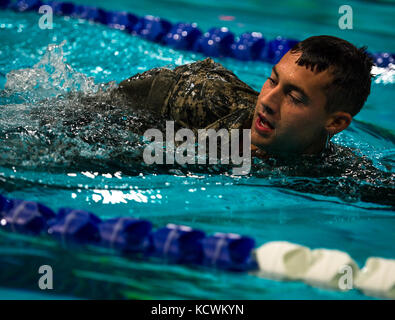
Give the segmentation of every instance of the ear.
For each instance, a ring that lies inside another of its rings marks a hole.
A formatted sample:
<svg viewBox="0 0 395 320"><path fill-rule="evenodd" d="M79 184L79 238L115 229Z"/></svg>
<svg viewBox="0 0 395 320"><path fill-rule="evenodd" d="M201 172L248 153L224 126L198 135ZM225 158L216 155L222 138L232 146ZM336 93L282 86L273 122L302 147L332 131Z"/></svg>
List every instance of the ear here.
<svg viewBox="0 0 395 320"><path fill-rule="evenodd" d="M352 116L349 113L345 112L339 111L333 113L329 116L325 126L326 131L332 136L346 129L350 124L352 120Z"/></svg>

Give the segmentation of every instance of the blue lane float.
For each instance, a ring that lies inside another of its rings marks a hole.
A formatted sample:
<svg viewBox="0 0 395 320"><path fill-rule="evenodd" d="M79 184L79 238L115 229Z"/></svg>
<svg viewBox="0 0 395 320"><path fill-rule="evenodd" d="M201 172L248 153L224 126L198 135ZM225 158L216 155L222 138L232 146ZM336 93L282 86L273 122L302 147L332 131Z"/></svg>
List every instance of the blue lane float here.
<svg viewBox="0 0 395 320"><path fill-rule="evenodd" d="M380 53L375 53L371 54L371 56L375 62L376 66L381 67L386 67L390 64L391 64L395 65L395 54L385 53L387 52L384 52Z"/></svg>
<svg viewBox="0 0 395 320"><path fill-rule="evenodd" d="M7 199L3 197L0 197L0 208L1 226L13 231L18 232L34 234L39 234L47 230L49 220L55 217L55 213L49 208L39 203L17 199Z"/></svg>
<svg viewBox="0 0 395 320"><path fill-rule="evenodd" d="M193 23L194 24L178 23L177 22L167 34L164 39L164 43L176 49L183 50L192 50L194 43L202 36L202 32L198 29L197 24Z"/></svg>
<svg viewBox="0 0 395 320"><path fill-rule="evenodd" d="M21 12L28 11L38 11L39 7L44 4L39 0L20 0L16 2L9 2L9 7L14 10L17 11Z"/></svg>
<svg viewBox="0 0 395 320"><path fill-rule="evenodd" d="M99 226L101 219L96 216L92 213L82 210L76 210L68 208L61 208L56 217L49 222L48 234L64 242L87 244L90 243L99 243L101 239L100 235Z"/></svg>
<svg viewBox="0 0 395 320"><path fill-rule="evenodd" d="M3 209L5 206L7 201L5 197L3 197L0 193L0 218L2 217L2 213L1 215Z"/></svg>
<svg viewBox="0 0 395 320"><path fill-rule="evenodd" d="M135 32L143 38L154 42L163 43L162 39L163 39L165 35L169 32L173 25L167 20L156 17L148 15L139 19L134 29Z"/></svg>
<svg viewBox="0 0 395 320"><path fill-rule="evenodd" d="M37 202L14 199L8 199L0 194L0 226L10 231L41 235L46 234L65 244L95 245L113 249L123 254L130 254L141 253L145 255L163 259L172 263L189 264L195 264L234 271L244 271L257 269L257 265L252 256L255 241L251 238L235 234L228 234L218 233L208 237L204 232L187 226L171 224L156 230L152 230L152 223L146 220L129 217L121 217L102 220L90 211L67 208L60 208L57 214L49 208Z"/></svg>
<svg viewBox="0 0 395 320"><path fill-rule="evenodd" d="M280 36L270 41L269 42L266 49L262 54L261 59L267 61L272 64L277 64L280 60L284 54L294 47L299 41L300 40L292 39L286 39Z"/></svg>
<svg viewBox="0 0 395 320"><path fill-rule="evenodd" d="M74 4L70 2L31 0L20 0L16 1L0 0L0 8L5 9L9 8L16 11L37 11L40 6L46 4L52 7L55 14L74 17L100 23L116 29L124 30L130 34L137 35L145 39L181 50L188 50L201 53L211 57L229 57L244 61L264 61L275 65L286 52L294 46L299 40L280 37L268 41L258 32L245 33L235 38L234 34L226 28L211 28L205 34L194 24L180 22L173 25L170 21L149 15L143 17L139 17L131 13L120 11L107 11L101 8ZM395 55L386 51L370 54L376 66L384 68L395 64Z"/></svg>
<svg viewBox="0 0 395 320"><path fill-rule="evenodd" d="M62 15L69 16L73 14L76 10L76 6L72 3L68 2L49 1L44 3L52 7L54 13L58 15Z"/></svg>
<svg viewBox="0 0 395 320"><path fill-rule="evenodd" d="M4 9L8 8L11 2L10 0L0 0L0 8Z"/></svg>
<svg viewBox="0 0 395 320"><path fill-rule="evenodd" d="M99 229L101 238L101 244L104 246L121 251L126 253L131 252L143 252L148 250L150 245L150 236L152 229L152 223L146 220L125 217L115 218L102 221L99 225Z"/></svg>
<svg viewBox="0 0 395 320"><path fill-rule="evenodd" d="M132 14L125 12L110 11L103 14L101 15L104 17L99 17L98 21L105 20L105 24L106 24L111 28L119 29L122 30L126 30L132 33L135 29L135 27L138 22L138 17Z"/></svg>
<svg viewBox="0 0 395 320"><path fill-rule="evenodd" d="M259 60L262 55L263 55L263 51L265 47L266 42L261 33L255 32L250 33L243 33L231 46L232 53L234 57L240 60L246 61L251 60Z"/></svg>
<svg viewBox="0 0 395 320"><path fill-rule="evenodd" d="M255 243L254 239L236 234L232 233L217 233L213 235L205 238L202 241L204 256L204 264L210 266L237 271L243 271L257 268L256 262L252 258L251 251L254 249Z"/></svg>
<svg viewBox="0 0 395 320"><path fill-rule="evenodd" d="M77 5L74 9L72 16L77 18L86 20L91 21L95 21L97 22L104 21L106 20L102 17L106 15L104 10L99 10L98 8L89 6L81 5Z"/></svg>
<svg viewBox="0 0 395 320"><path fill-rule="evenodd" d="M223 27L221 28L212 28L207 32L203 36L199 37L193 46L193 50L204 54L211 57L227 57L231 56L231 46L234 41L234 34L228 30L228 28Z"/></svg>
<svg viewBox="0 0 395 320"><path fill-rule="evenodd" d="M169 224L167 226L159 229L152 233L152 245L153 254L156 256L162 257L174 262L183 263L194 263L201 264L203 257L203 253L201 241L206 235L203 231L193 229L187 226L184 226Z"/></svg>

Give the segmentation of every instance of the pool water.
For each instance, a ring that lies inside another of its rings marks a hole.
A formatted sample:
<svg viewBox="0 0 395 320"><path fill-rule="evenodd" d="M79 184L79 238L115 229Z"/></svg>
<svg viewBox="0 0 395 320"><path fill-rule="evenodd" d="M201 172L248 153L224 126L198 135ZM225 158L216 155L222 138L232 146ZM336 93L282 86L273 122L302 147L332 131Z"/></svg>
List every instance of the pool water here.
<svg viewBox="0 0 395 320"><path fill-rule="evenodd" d="M130 151L121 139L133 139L122 129L110 131L115 143L94 148L78 138L65 141L62 127L55 127L50 144L41 133L31 111L42 104L41 99L58 96L75 89L86 94L98 91L101 83L118 82L136 73L155 67L165 66L172 67L203 59L203 55L171 49L104 26L65 17L54 17L54 29L41 31L38 27L39 16L33 13L16 13L9 11L0 11L0 89L8 88L0 96L0 193L10 197L42 202L55 210L64 206L92 211L103 219L122 216L130 216L151 220L156 228L170 223L186 225L203 230L208 234L216 232L232 232L254 237L257 245L276 240L288 241L314 248L338 249L349 253L362 268L368 257L375 256L394 259L395 221L394 205L360 201L357 191L349 191L350 197L338 197L344 190L340 182L335 187L337 193L302 192L283 187L294 180L280 171L264 176L233 177L226 174L185 174L181 172L128 174L128 170L97 170L93 164L77 171L66 150L80 153L84 159L107 159ZM248 273L234 273L194 266L176 265L153 259L128 258L96 247L65 247L47 237L31 237L0 230L0 298L20 297L38 299L57 298L204 299L372 299L355 290L341 292L312 287L300 282L283 282L260 278ZM124 10L140 15L149 14L158 15L172 21L196 22L203 31L213 26L226 26L237 34L247 31L260 31L269 39L279 35L301 39L314 34L329 34L342 37L358 45L368 45L370 50L395 52L394 31L391 27L395 6L383 3L350 2L354 12L354 31L343 31L337 28L339 1L329 1L319 5L312 1L285 1L275 6L264 1L218 1L144 1L132 4L127 1L75 1L82 4L95 4L107 9ZM381 73L376 79L366 105L350 128L335 138L336 143L355 148L372 160L375 166L384 172L392 172L395 159L395 139L393 127L394 70L375 70ZM219 62L236 73L244 81L258 91L272 67L262 62L244 62L217 58ZM52 265L54 272L54 289L49 293L38 290L38 267L44 264ZM50 102L44 105L48 114L55 113L64 105ZM86 126L81 129L101 133L111 129ZM315 182L308 177L297 177L306 182ZM233 17L224 22L223 16Z"/></svg>

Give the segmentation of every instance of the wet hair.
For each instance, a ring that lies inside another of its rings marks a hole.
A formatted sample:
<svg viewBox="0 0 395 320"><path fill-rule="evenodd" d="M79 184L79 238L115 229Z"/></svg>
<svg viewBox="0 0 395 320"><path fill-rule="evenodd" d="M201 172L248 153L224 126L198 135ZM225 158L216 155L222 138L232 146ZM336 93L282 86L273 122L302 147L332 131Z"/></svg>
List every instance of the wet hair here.
<svg viewBox="0 0 395 320"><path fill-rule="evenodd" d="M352 44L345 40L331 36L323 35L308 38L298 43L291 49L291 53L302 53L296 62L300 66L305 66L315 72L321 72L327 70L332 74L333 80L326 88L327 102L325 107L328 112L343 111L347 112L354 116L361 110L370 92L372 76L371 69L373 65L373 61L366 51L366 47L357 48Z"/></svg>

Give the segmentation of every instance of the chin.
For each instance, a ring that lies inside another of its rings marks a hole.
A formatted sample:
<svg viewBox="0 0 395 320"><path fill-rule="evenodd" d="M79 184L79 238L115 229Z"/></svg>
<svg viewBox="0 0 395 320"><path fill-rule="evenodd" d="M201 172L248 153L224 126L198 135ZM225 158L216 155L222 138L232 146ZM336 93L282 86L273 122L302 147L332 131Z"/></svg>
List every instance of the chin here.
<svg viewBox="0 0 395 320"><path fill-rule="evenodd" d="M259 135L254 136L252 133L251 138L251 144L255 146L259 149L264 151L269 154L277 154L278 152L278 148L276 148L276 145L270 139L266 139L263 137Z"/></svg>
<svg viewBox="0 0 395 320"><path fill-rule="evenodd" d="M260 135L254 131L252 131L251 134L251 143L261 149L265 149L265 147L269 147L271 144L270 139L265 138Z"/></svg>

